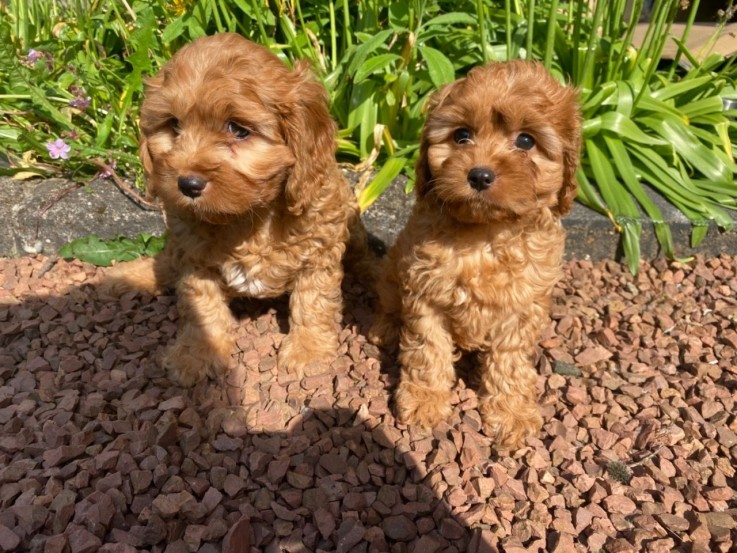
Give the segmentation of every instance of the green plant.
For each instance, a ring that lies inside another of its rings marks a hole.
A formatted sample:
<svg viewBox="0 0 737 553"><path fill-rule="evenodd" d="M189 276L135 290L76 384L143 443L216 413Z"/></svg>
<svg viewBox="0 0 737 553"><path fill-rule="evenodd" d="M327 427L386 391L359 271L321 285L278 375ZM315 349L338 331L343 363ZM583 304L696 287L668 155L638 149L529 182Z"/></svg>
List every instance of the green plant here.
<svg viewBox="0 0 737 553"><path fill-rule="evenodd" d="M723 208L734 208L737 189L734 179L737 168L733 159L733 144L728 135L734 124L722 105L722 96L734 90L728 64L720 55L709 55L700 62L684 45L699 1L691 3L689 21L679 42L679 56L687 58L690 68L684 72L677 67L677 60L661 68L661 54L680 3L676 0L657 2L643 42L639 50L633 47L634 22L638 20L644 1L634 1L631 13L627 14L625 0L616 0L610 3L597 2L592 12L587 1L564 5L551 1L541 3L537 13L549 17L543 42L530 41L530 35L544 30L542 25L527 26L527 46L534 48L528 55L542 58L551 70L569 76L581 92L584 120L585 154L579 176L580 188L579 199L588 206L608 215L622 235L625 254L632 272L637 271L640 256L639 239L642 227L641 209L653 223L655 232L666 256L675 257L671 234L659 208L643 185L648 184L682 211L693 224L692 244L696 245L704 238L710 220L727 230L732 227L732 220Z"/></svg>
<svg viewBox="0 0 737 553"><path fill-rule="evenodd" d="M165 244L165 238L153 236L146 234L140 234L136 238L120 237L109 240L105 240L93 235L71 241L63 246L59 251L59 256L67 258L76 258L100 266L110 266L115 261L129 261L141 256L152 256L162 250Z"/></svg>
<svg viewBox="0 0 737 553"><path fill-rule="evenodd" d="M360 179L359 202L366 209L399 173L405 172L411 185L424 104L430 93L482 62L520 57L541 60L554 74L580 88L584 119L584 146L578 200L608 216L621 235L630 270L637 272L642 222L652 220L665 255L676 258L671 233L649 191L664 196L693 222L692 245L704 239L710 221L727 230L733 223L726 210L735 208L736 113L724 110L722 96L736 97L737 62L709 52L691 53L684 46L699 0L691 2L686 31L674 38L670 28L682 1L657 1L644 41L636 47L632 37L645 0L616 0L593 2L586 0L327 0L71 0L62 3L43 0L11 0L0 4L0 146L9 167L0 171L21 177L63 171L75 178L88 177L98 169L89 160L100 157L128 176L140 174L137 153L137 122L145 75L153 74L181 45L201 35L224 31L237 32L267 46L289 64L307 57L328 89L339 128L338 152L341 159L357 163L359 171L379 167L372 180ZM660 55L669 39L680 45L676 62L664 63ZM735 12L730 0L719 25L723 25Z"/></svg>

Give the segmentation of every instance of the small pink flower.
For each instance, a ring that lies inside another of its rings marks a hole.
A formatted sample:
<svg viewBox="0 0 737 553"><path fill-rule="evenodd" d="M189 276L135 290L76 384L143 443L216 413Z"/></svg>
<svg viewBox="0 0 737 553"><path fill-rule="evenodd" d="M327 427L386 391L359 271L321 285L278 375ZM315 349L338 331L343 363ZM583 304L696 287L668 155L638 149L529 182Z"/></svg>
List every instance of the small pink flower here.
<svg viewBox="0 0 737 553"><path fill-rule="evenodd" d="M116 169L117 165L115 160L110 160L108 164L108 167L112 170L101 170L98 174L99 177L104 179L108 178L112 176L112 172Z"/></svg>
<svg viewBox="0 0 737 553"><path fill-rule="evenodd" d="M50 157L53 159L69 159L69 153L72 148L61 139L57 139L53 142L46 142L46 148L48 149Z"/></svg>
<svg viewBox="0 0 737 553"><path fill-rule="evenodd" d="M86 98L82 97L78 97L71 100L69 103L70 106L79 109L80 111L84 111L88 108L91 101L91 97L87 96Z"/></svg>
<svg viewBox="0 0 737 553"><path fill-rule="evenodd" d="M28 63L33 64L40 59L44 58L44 53L34 49L29 49L28 53L25 57L25 59Z"/></svg>

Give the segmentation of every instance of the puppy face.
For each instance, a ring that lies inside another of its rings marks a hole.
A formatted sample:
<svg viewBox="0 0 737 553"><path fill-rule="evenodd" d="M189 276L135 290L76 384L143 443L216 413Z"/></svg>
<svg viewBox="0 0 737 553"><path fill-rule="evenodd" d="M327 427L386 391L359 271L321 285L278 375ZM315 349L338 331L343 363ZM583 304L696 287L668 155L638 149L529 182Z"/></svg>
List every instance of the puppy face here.
<svg viewBox="0 0 737 553"><path fill-rule="evenodd" d="M165 209L212 223L226 223L234 217L271 205L281 197L289 210L298 214L314 195L326 166L334 159L334 125L328 113L325 90L314 81L307 67L302 65L291 71L269 51L235 34L222 34L199 39L181 49L148 84L141 114L141 154L150 191L162 200Z"/></svg>
<svg viewBox="0 0 737 553"><path fill-rule="evenodd" d="M518 219L547 206L561 215L569 211L576 191L575 173L580 145L580 117L576 92L557 83L540 64L518 61L495 63L473 69L466 77L442 89L431 99L429 113L422 139L420 159L417 168L417 190L419 198L440 202L443 211L461 222L477 223Z"/></svg>

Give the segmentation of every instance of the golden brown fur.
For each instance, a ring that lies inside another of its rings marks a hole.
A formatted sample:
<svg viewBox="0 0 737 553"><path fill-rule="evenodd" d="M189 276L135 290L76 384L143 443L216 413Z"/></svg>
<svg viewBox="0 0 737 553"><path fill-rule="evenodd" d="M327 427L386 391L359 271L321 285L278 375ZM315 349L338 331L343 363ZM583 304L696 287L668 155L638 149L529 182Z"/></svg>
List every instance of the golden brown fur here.
<svg viewBox="0 0 737 553"><path fill-rule="evenodd" d="M580 145L580 119L576 91L559 85L540 65L522 60L474 68L465 78L443 88L432 97L417 166L416 203L409 220L385 260L384 276L379 282L380 310L369 337L390 350L398 345L402 377L395 397L399 420L431 427L451 415L450 392L456 379L453 365L458 350L477 351L480 370L480 409L485 430L504 446L518 447L526 436L537 432L542 422L537 406L533 359L535 345L548 317L551 291L560 275L565 236L559 218L569 211L576 191L575 173Z"/></svg>
<svg viewBox="0 0 737 553"><path fill-rule="evenodd" d="M166 217L169 238L165 250L154 259L142 259L114 268L104 286L115 293L139 289L156 295L171 287L177 292L180 327L176 341L163 358L172 379L190 386L207 375L222 375L229 365L234 345L230 330L233 320L227 303L235 296L270 298L290 292L290 330L280 346L278 361L281 368L301 374L306 368L324 370L337 351L337 325L341 311L342 260L352 225L357 243L365 238L354 197L335 163L335 125L328 113L326 92L303 63L291 70L266 49L235 34L222 34L200 39L182 48L148 84L141 114L141 153L150 193L161 201Z"/></svg>

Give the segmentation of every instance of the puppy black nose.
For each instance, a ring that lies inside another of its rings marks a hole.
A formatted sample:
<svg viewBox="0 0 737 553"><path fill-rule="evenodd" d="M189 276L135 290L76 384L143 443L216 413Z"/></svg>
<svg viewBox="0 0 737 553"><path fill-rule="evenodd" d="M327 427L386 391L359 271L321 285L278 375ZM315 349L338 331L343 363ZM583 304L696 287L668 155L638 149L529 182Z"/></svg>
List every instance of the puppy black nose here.
<svg viewBox="0 0 737 553"><path fill-rule="evenodd" d="M179 176L178 181L178 187L183 194L191 198L195 198L200 196L207 185L207 181L201 177L192 175L188 175L184 176Z"/></svg>
<svg viewBox="0 0 737 553"><path fill-rule="evenodd" d="M491 186L495 179L495 174L493 170L487 167L474 167L469 172L467 178L469 185L474 189L478 191L482 191L487 189Z"/></svg>

